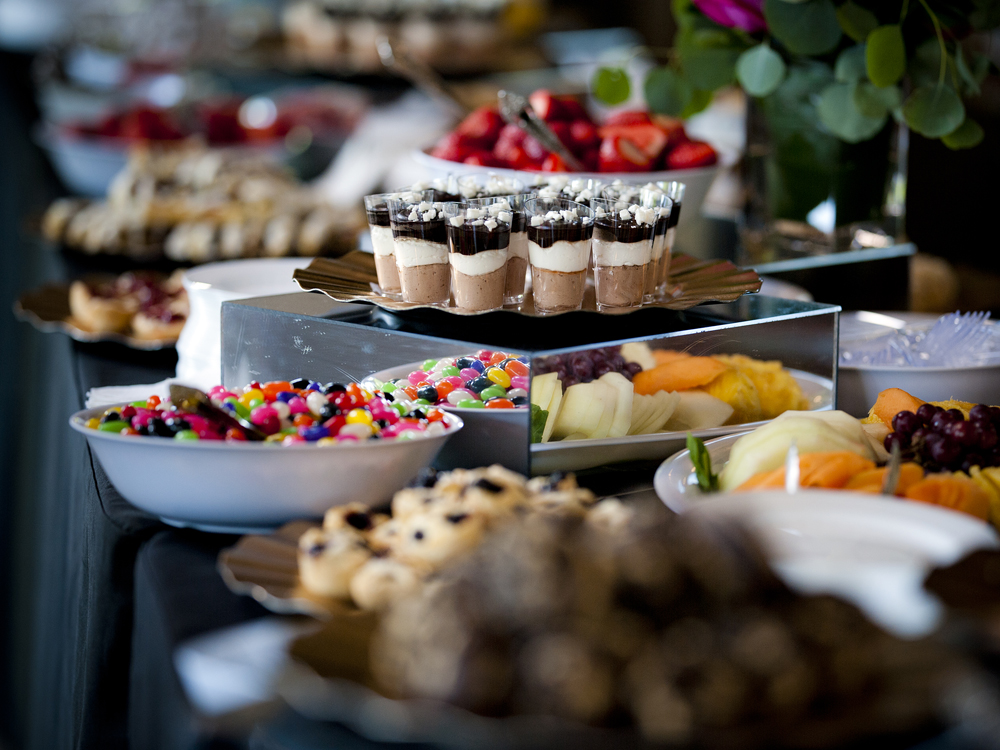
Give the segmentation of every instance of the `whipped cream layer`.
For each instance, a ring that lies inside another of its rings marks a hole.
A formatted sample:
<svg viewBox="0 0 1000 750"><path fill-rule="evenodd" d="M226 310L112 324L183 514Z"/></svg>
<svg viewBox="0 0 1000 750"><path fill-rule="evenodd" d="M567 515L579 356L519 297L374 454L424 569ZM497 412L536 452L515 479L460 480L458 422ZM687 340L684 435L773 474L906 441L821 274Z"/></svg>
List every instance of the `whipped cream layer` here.
<svg viewBox="0 0 1000 750"><path fill-rule="evenodd" d="M488 250L470 255L466 255L455 252L449 254L449 261L456 270L465 275L476 276L487 274L497 270L505 265L508 255L508 248Z"/></svg>
<svg viewBox="0 0 1000 750"><path fill-rule="evenodd" d="M537 243L529 241L529 259L532 266L552 271L570 273L586 271L589 264L591 245L591 239L573 242L561 240L546 248L542 248Z"/></svg>
<svg viewBox="0 0 1000 750"><path fill-rule="evenodd" d="M394 254L395 249L394 240L391 227L385 226L370 226L371 235L374 254L382 256L390 256Z"/></svg>
<svg viewBox="0 0 1000 750"><path fill-rule="evenodd" d="M436 243L408 237L396 237L394 241L394 252L398 266L409 267L448 263L448 246L444 243Z"/></svg>
<svg viewBox="0 0 1000 750"><path fill-rule="evenodd" d="M509 256L518 257L528 259L529 253L528 247L529 243L527 231L520 232L511 232L508 250Z"/></svg>
<svg viewBox="0 0 1000 750"><path fill-rule="evenodd" d="M628 243L616 241L612 242L601 241L595 238L593 244L594 266L643 266L651 261L651 247L650 242L644 241Z"/></svg>

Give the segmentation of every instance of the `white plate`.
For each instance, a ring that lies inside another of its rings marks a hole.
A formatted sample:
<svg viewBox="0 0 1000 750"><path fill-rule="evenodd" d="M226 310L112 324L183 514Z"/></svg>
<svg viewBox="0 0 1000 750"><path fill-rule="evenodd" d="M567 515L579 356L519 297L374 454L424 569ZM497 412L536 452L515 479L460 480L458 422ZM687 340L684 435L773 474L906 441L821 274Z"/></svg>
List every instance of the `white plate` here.
<svg viewBox="0 0 1000 750"><path fill-rule="evenodd" d="M557 471L577 471L618 462L660 460L685 448L687 432L666 432L654 434L592 440L560 441L531 445L532 474L545 474ZM810 411L833 409L833 385L830 379L799 370L789 370L799 384L810 405ZM695 436L704 439L728 435L761 426L768 421L761 421L752 423L716 427L692 432Z"/></svg>
<svg viewBox="0 0 1000 750"><path fill-rule="evenodd" d="M320 517L329 507L355 501L374 506L387 501L424 467L430 464L448 439L463 427L461 419L453 415L445 415L452 428L442 435L409 440L386 440L328 445L307 444L292 446L266 445L258 442L186 441L122 435L86 428L87 419L101 416L110 405L78 412L69 419L71 427L85 436L114 486L127 501L173 525L230 533L268 530L294 519Z"/></svg>
<svg viewBox="0 0 1000 750"><path fill-rule="evenodd" d="M655 474L654 487L661 500L673 511L740 519L756 532L768 549L775 569L790 586L804 593L831 593L850 599L876 621L901 636L914 637L928 633L938 622L942 611L938 602L923 591L922 581L932 567L950 565L975 548L997 547L997 534L991 526L972 516L934 505L864 493L830 490L803 490L793 496L779 491L704 494L698 489L687 449L665 461ZM721 471L739 434L706 442L715 472Z"/></svg>

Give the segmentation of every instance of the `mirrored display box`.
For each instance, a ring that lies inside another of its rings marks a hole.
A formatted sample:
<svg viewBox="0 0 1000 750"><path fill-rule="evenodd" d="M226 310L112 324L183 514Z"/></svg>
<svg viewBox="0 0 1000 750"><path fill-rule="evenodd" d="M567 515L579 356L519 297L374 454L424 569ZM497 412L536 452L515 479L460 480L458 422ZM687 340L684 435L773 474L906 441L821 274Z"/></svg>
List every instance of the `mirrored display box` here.
<svg viewBox="0 0 1000 750"><path fill-rule="evenodd" d="M497 463L533 476L559 470L579 471L609 464L659 461L683 448L688 430L706 439L736 432L788 408L834 408L836 397L839 307L749 294L735 303L705 305L682 312L650 307L619 316L578 311L539 319L504 310L468 318L433 309L393 313L369 305L336 303L321 294L301 293L223 303L222 320L222 379L231 388L250 382L303 377L322 382L365 379L394 380L445 358L473 358L483 350L522 358L531 373L514 376L495 361L492 380L488 361L462 362L453 388L483 394L523 406L510 408L454 408L466 425L448 443L437 461L438 468L472 467ZM429 381L441 378L442 365Z"/></svg>

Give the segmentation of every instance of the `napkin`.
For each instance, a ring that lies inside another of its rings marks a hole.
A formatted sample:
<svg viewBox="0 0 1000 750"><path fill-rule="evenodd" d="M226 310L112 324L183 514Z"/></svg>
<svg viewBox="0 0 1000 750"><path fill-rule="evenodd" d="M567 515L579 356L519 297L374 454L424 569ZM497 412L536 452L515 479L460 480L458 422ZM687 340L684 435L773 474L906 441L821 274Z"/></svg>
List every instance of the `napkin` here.
<svg viewBox="0 0 1000 750"><path fill-rule="evenodd" d="M168 378L157 383L141 385L112 386L93 388L88 391L86 398L86 408L90 409L121 403L144 400L153 395L157 395L162 399L169 397L169 387L171 383L180 382L175 378Z"/></svg>

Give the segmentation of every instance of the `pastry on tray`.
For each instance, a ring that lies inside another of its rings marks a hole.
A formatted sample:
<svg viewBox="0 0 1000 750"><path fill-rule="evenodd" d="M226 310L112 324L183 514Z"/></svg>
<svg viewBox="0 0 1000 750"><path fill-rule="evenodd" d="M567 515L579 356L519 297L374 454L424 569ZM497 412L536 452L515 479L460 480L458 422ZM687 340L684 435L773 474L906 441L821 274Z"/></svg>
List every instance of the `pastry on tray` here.
<svg viewBox="0 0 1000 750"><path fill-rule="evenodd" d="M43 233L48 239L88 253L123 254L138 257L164 254L173 261L196 263L232 258L330 254L354 246L360 221L355 211L337 208L300 183L278 164L239 152L207 148L193 141L175 147L139 148L131 154L126 168L114 178L105 201L89 202L68 197L54 202L43 217Z"/></svg>
<svg viewBox="0 0 1000 750"><path fill-rule="evenodd" d="M97 282L78 280L72 283L69 290L69 302L72 320L78 327L96 333L130 333L133 337L146 340L177 339L188 316L188 302L186 293L181 284L181 271L167 278L159 274L140 272L127 272L110 281Z"/></svg>

